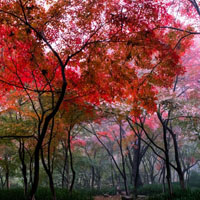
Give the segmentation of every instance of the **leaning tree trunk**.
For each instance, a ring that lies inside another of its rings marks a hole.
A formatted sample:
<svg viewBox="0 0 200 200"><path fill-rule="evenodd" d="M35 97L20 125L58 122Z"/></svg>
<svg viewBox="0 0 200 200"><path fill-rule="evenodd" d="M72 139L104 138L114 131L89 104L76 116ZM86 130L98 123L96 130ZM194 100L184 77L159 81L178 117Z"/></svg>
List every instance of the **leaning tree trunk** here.
<svg viewBox="0 0 200 200"><path fill-rule="evenodd" d="M48 142L47 153L47 165L45 161L43 147L41 147L41 153L42 163L45 170L48 176L49 180L49 184L52 195L52 200L56 200L56 196L54 184L53 177L53 159L51 159L51 145L53 137L54 123L54 119L53 117L52 122L51 129L49 138Z"/></svg>
<svg viewBox="0 0 200 200"><path fill-rule="evenodd" d="M168 128L168 130L172 137L174 146L175 158L176 163L177 167L176 170L178 174L180 183L180 186L182 190L185 190L185 186L184 175L181 165L179 157L178 146L176 135L172 130L173 129Z"/></svg>
<svg viewBox="0 0 200 200"><path fill-rule="evenodd" d="M63 81L62 88L60 95L56 104L53 110L49 115L45 117L44 122L42 129L39 128L41 128L42 121L39 122L38 127L38 141L35 149L34 156L34 178L30 193L28 198L29 200L33 200L35 199L34 197L38 187L39 179L39 166L40 154L40 150L48 128L50 122L54 117L58 111L62 102L64 98L67 85L66 79L65 76L65 71L64 73L65 68L63 64L61 62L61 69ZM39 131L41 130L41 132Z"/></svg>
<svg viewBox="0 0 200 200"><path fill-rule="evenodd" d="M29 200L35 200L35 197L34 197L38 187L39 179L39 173L40 161L39 163L40 159L40 151L42 147L42 144L48 128L50 121L54 116L50 115L46 117L42 130L41 134L39 134L38 141L38 142L35 149L34 156L34 177L33 182L30 193L28 199Z"/></svg>
<svg viewBox="0 0 200 200"><path fill-rule="evenodd" d="M48 167L49 165L47 167L47 163L46 165L43 152L43 149L41 149L41 153L42 163L47 175L48 175L49 180L49 184L52 195L52 200L56 200L56 196L54 184L53 179L52 173L50 167Z"/></svg>
<svg viewBox="0 0 200 200"><path fill-rule="evenodd" d="M171 178L171 171L170 167L169 152L168 142L170 142L167 139L167 127L169 120L163 120L161 115L160 112L157 112L157 115L162 125L163 131L163 135L164 149L165 159L166 175L167 184L168 186L169 196L170 200L172 197L172 193L173 193L172 189Z"/></svg>

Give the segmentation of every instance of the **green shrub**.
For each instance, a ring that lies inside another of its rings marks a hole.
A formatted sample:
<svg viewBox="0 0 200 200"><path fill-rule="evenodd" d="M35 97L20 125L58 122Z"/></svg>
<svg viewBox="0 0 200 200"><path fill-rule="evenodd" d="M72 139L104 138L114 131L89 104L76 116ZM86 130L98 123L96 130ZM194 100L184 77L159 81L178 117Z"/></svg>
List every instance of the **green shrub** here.
<svg viewBox="0 0 200 200"><path fill-rule="evenodd" d="M151 195L161 194L163 193L163 189L162 184L148 184L150 185L145 185L139 188L138 190L138 194L142 195L153 196ZM176 191L180 190L180 186L179 183L173 183L172 186L174 191ZM166 183L165 188L166 186L166 192L168 188L167 184Z"/></svg>
<svg viewBox="0 0 200 200"><path fill-rule="evenodd" d="M0 190L0 200L24 200L24 190L20 188L14 188L16 189L4 190Z"/></svg>
<svg viewBox="0 0 200 200"><path fill-rule="evenodd" d="M84 190L78 191L73 191L71 195L67 190L63 189L56 189L57 200L93 200L93 198L91 192L85 191ZM0 190L0 200L25 200L24 196L24 192L22 188L16 188L18 189ZM37 191L36 196L36 200L51 200L52 194L51 196L51 191L47 188L39 188Z"/></svg>
<svg viewBox="0 0 200 200"><path fill-rule="evenodd" d="M184 191L179 189L177 189L173 191L173 195L172 200L199 200L200 198L200 190L188 190ZM169 199L169 195L167 194L159 194L161 195L157 195L150 197L149 196L149 200L167 200Z"/></svg>
<svg viewBox="0 0 200 200"><path fill-rule="evenodd" d="M153 184L151 185L145 185L139 188L138 190L138 194L143 195L151 195L158 194L162 193L162 185L160 184Z"/></svg>
<svg viewBox="0 0 200 200"><path fill-rule="evenodd" d="M67 190L61 189L57 189L56 192L57 196L57 200L93 200L93 198L91 192L83 190L74 191L70 194ZM41 200L43 200L42 198Z"/></svg>
<svg viewBox="0 0 200 200"><path fill-rule="evenodd" d="M195 171L191 171L189 178L189 186L192 187L200 187L200 174L199 173Z"/></svg>
<svg viewBox="0 0 200 200"><path fill-rule="evenodd" d="M115 195L116 193L117 192L115 188L101 188L100 190L96 189L89 190L88 192L93 196L97 196L105 194L111 195Z"/></svg>

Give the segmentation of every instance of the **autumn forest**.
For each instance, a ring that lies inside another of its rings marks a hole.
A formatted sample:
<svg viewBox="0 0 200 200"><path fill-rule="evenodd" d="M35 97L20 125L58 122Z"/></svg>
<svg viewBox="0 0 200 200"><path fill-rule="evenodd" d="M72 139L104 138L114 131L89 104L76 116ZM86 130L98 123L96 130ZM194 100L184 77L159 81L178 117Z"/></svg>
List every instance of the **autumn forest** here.
<svg viewBox="0 0 200 200"><path fill-rule="evenodd" d="M200 0L33 0L0 0L0 200L128 200L132 199L139 200L200 200L200 59Z"/></svg>

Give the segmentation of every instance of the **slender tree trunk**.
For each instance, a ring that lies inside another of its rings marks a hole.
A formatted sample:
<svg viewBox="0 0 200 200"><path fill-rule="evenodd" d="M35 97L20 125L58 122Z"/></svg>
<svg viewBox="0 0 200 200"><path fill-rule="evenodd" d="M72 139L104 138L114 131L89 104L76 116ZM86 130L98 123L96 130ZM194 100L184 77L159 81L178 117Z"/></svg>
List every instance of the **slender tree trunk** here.
<svg viewBox="0 0 200 200"><path fill-rule="evenodd" d="M50 188L52 195L52 200L56 200L56 194L54 185L53 178L52 174L50 172L49 176L49 180Z"/></svg>
<svg viewBox="0 0 200 200"><path fill-rule="evenodd" d="M166 171L167 172L166 176L168 187L170 198L171 200L172 196L172 191L173 193L172 189L171 178L171 173L169 158L169 153L167 139L167 131L166 126L164 121L163 126L163 137L164 141L165 153L165 157L166 161L165 159Z"/></svg>
<svg viewBox="0 0 200 200"><path fill-rule="evenodd" d="M164 146L165 152L164 150L165 158L166 174L166 178L168 187L169 195L170 200L172 197L172 193L173 193L172 189L171 178L171 171L170 167L169 152L168 142L170 142L167 139L167 126L169 121L167 120L163 120L161 115L160 112L157 112L157 115L162 125L163 131L163 136Z"/></svg>
<svg viewBox="0 0 200 200"><path fill-rule="evenodd" d="M134 195L136 199L137 197L137 191L139 186L142 185L141 178L139 173L140 157L140 153L141 141L139 136L136 142L137 142L137 148L134 148L134 152L133 167L134 184Z"/></svg>
<svg viewBox="0 0 200 200"><path fill-rule="evenodd" d="M10 187L10 182L9 178L10 174L9 164L8 161L9 163L8 159L8 155L6 153L5 157L6 165L6 171L5 175L6 181L6 189L9 189Z"/></svg>
<svg viewBox="0 0 200 200"><path fill-rule="evenodd" d="M179 177L180 185L182 190L183 190L187 189L185 187L185 183L184 176L182 172L182 170L179 175L178 173Z"/></svg>
<svg viewBox="0 0 200 200"><path fill-rule="evenodd" d="M37 190L39 179L39 160L40 146L41 145L37 144L35 149L34 158L34 177L30 193L28 199L29 200L35 200L35 194Z"/></svg>
<svg viewBox="0 0 200 200"><path fill-rule="evenodd" d="M97 185L98 190L101 190L101 176L99 171L98 173L98 177L97 175L98 179L97 177L98 183L98 187Z"/></svg>
<svg viewBox="0 0 200 200"><path fill-rule="evenodd" d="M143 159L142 161L144 170L145 176L144 182L147 184L149 184L149 176L145 165L146 165Z"/></svg>
<svg viewBox="0 0 200 200"><path fill-rule="evenodd" d="M68 143L69 153L70 161L70 165L72 173L72 177L71 184L69 190L70 194L72 192L75 180L76 173L74 169L73 162L73 158L71 148L71 137L70 139L71 135L71 127L70 130L68 132L68 141L67 139Z"/></svg>
<svg viewBox="0 0 200 200"><path fill-rule="evenodd" d="M182 190L185 190L185 187L184 174L182 170L182 169L179 157L178 146L176 135L176 134L173 133L172 129L170 129L168 128L169 131L172 137L174 145L175 159L177 166L177 172L179 177L180 185Z"/></svg>
<svg viewBox="0 0 200 200"><path fill-rule="evenodd" d="M92 175L91 180L92 178L91 183L91 188L93 189L94 188L95 174L95 170L93 166L91 168L91 173Z"/></svg>
<svg viewBox="0 0 200 200"><path fill-rule="evenodd" d="M45 162L43 151L42 147L41 150L41 155L42 163L47 175L48 175L49 180L49 184L52 195L52 200L56 200L56 196L54 184L53 179L52 172L50 168L50 165L47 166L47 164Z"/></svg>
<svg viewBox="0 0 200 200"><path fill-rule="evenodd" d="M66 144L65 142L62 143L64 150L65 154L65 158L62 174L62 188L64 188L66 186L67 189L69 189L69 156L68 151L69 153L69 148ZM66 177L65 175L66 173Z"/></svg>
<svg viewBox="0 0 200 200"><path fill-rule="evenodd" d="M120 180L120 176L122 177L124 186L127 194L128 194L128 190L127 190L128 188L126 184L126 180L124 172L124 168L122 171L120 168L114 157L112 153L100 139L97 135L93 127L93 132L91 133L94 133L97 139L105 149L109 155L109 157L110 155L112 159L114 164L116 167L120 175L119 177L118 175L119 180ZM118 140L117 141L117 142L120 148L120 144ZM120 153L122 150L123 149L120 149ZM119 182L120 185L120 181ZM123 161L122 162L123 164Z"/></svg>
<svg viewBox="0 0 200 200"><path fill-rule="evenodd" d="M67 147L65 142L63 143L62 143L64 150L65 157L63 169L62 174L62 188L67 187L65 188L69 189L69 160L68 151L68 147ZM65 175L66 173L66 177Z"/></svg>
<svg viewBox="0 0 200 200"><path fill-rule="evenodd" d="M120 151L122 160L122 166L123 174L124 184L126 195L130 195L129 194L127 183L126 169L125 166L125 160L122 147L122 131L123 131L120 123L120 140L118 144L119 144Z"/></svg>
<svg viewBox="0 0 200 200"><path fill-rule="evenodd" d="M1 185L1 189L5 188L4 187L4 184L2 175L0 174Z"/></svg>
<svg viewBox="0 0 200 200"><path fill-rule="evenodd" d="M66 161L66 157L65 155L64 166L63 164L62 175L62 182L61 180L62 184L62 188L64 188L65 184L65 175Z"/></svg>
<svg viewBox="0 0 200 200"><path fill-rule="evenodd" d="M21 163L22 167L21 165L22 176L23 174L24 188L24 195L27 196L28 188L27 173L27 169L25 161L25 154L24 141L19 141L20 145L19 150L19 156Z"/></svg>
<svg viewBox="0 0 200 200"><path fill-rule="evenodd" d="M133 160L131 154L131 152L129 148L127 148L128 154L128 159L130 163L131 167L131 171L130 176L131 174L130 183L133 184L134 184L134 179L133 166Z"/></svg>
<svg viewBox="0 0 200 200"><path fill-rule="evenodd" d="M9 175L9 171L10 170L6 171L6 188L9 189L10 189Z"/></svg>
<svg viewBox="0 0 200 200"><path fill-rule="evenodd" d="M113 172L113 168L112 159L110 159L110 163L111 171L111 180L113 188L115 188L114 176Z"/></svg>
<svg viewBox="0 0 200 200"><path fill-rule="evenodd" d="M190 170L187 170L187 179L186 177L187 183L187 187L189 187L190 175Z"/></svg>
<svg viewBox="0 0 200 200"><path fill-rule="evenodd" d="M32 181L33 183L32 179L33 181L32 175L33 177L32 172L32 158L30 158L29 169L29 174L30 172L29 179L29 185L32 185Z"/></svg>
<svg viewBox="0 0 200 200"><path fill-rule="evenodd" d="M42 143L44 139L48 126L50 119L48 120L46 120L41 134L39 138L38 137L38 142L35 148L34 157L34 177L30 193L28 199L29 200L35 200L35 194L37 190L39 181L39 175L40 161L39 163L40 159L40 152L42 145Z"/></svg>
<svg viewBox="0 0 200 200"><path fill-rule="evenodd" d="M165 180L165 166L163 166L163 176L162 181L163 189L163 193L166 193Z"/></svg>

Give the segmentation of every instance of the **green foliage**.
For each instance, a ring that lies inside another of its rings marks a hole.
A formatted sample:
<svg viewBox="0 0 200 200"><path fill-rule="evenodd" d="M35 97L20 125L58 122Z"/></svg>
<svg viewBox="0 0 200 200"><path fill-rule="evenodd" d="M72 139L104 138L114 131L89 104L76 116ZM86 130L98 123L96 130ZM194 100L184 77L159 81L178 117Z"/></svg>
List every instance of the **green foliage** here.
<svg viewBox="0 0 200 200"><path fill-rule="evenodd" d="M0 190L0 200L24 200L24 194L23 189L19 188L15 189L5 190Z"/></svg>
<svg viewBox="0 0 200 200"><path fill-rule="evenodd" d="M57 196L57 200L93 200L92 194L90 192L83 190L77 191L73 191L71 195L68 191L67 191L63 189L57 189L56 192ZM41 199L43 200L42 197ZM39 198L38 200L40 200Z"/></svg>
<svg viewBox="0 0 200 200"><path fill-rule="evenodd" d="M184 191L180 189L175 189L173 192L173 198L172 196L171 200L199 200L200 198L200 190L186 190ZM167 194L159 194L161 195L156 195L149 198L149 200L167 200L169 199L169 195Z"/></svg>
<svg viewBox="0 0 200 200"><path fill-rule="evenodd" d="M74 191L71 195L67 190L63 189L56 189L57 200L93 200L92 194L90 192L86 191ZM24 196L24 192L22 188L15 188L17 189L4 190L0 190L0 200L25 200ZM36 200L48 200L52 198L52 196L50 190L47 188L39 188L36 194Z"/></svg>
<svg viewBox="0 0 200 200"><path fill-rule="evenodd" d="M162 194L163 192L162 184L147 184L149 185L145 185L139 188L138 190L138 194L143 195L151 196L159 194ZM177 181L176 183L172 183L173 189L173 191L177 191L181 190L180 187L179 183ZM167 184L166 186L166 191L167 189Z"/></svg>
<svg viewBox="0 0 200 200"><path fill-rule="evenodd" d="M138 194L145 195L150 195L161 194L162 192L162 185L160 184L154 184L150 185L144 185L144 186L139 188L138 190Z"/></svg>
<svg viewBox="0 0 200 200"><path fill-rule="evenodd" d="M200 187L200 174L199 173L195 171L191 171L191 173L189 177L189 186L192 187Z"/></svg>

